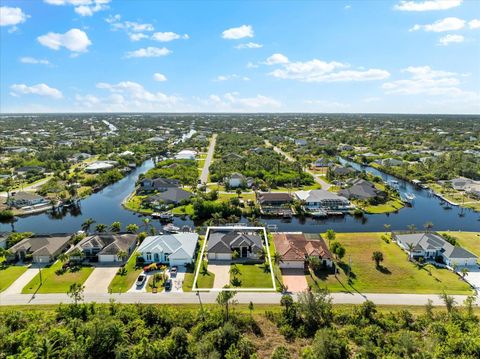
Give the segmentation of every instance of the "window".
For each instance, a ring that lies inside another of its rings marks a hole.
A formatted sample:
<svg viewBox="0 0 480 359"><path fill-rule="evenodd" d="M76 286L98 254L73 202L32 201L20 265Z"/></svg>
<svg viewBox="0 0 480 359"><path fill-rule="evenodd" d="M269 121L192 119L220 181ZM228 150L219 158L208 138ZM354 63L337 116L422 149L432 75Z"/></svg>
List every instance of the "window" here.
<svg viewBox="0 0 480 359"><path fill-rule="evenodd" d="M165 261L169 261L168 260L170 254L169 253L165 253L164 255L165 259Z"/></svg>
<svg viewBox="0 0 480 359"><path fill-rule="evenodd" d="M146 254L146 259L147 261L151 261L151 254L152 253L148 252Z"/></svg>

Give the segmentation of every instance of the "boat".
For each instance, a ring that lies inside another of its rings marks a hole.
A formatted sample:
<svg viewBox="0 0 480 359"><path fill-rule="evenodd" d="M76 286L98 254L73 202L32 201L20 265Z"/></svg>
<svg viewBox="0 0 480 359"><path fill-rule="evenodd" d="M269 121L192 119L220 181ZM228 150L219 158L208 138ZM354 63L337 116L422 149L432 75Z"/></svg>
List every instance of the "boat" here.
<svg viewBox="0 0 480 359"><path fill-rule="evenodd" d="M329 216L342 216L343 218L344 214L344 213L340 211L328 211L327 214Z"/></svg>
<svg viewBox="0 0 480 359"><path fill-rule="evenodd" d="M412 201L417 197L412 193L405 193L405 198L410 201Z"/></svg>
<svg viewBox="0 0 480 359"><path fill-rule="evenodd" d="M161 212L159 216L160 220L169 220L173 219L174 215L170 212Z"/></svg>
<svg viewBox="0 0 480 359"><path fill-rule="evenodd" d="M327 217L327 212L326 212L322 210L316 210L318 211L311 212L311 216L314 218L320 218Z"/></svg>
<svg viewBox="0 0 480 359"><path fill-rule="evenodd" d="M178 233L180 230L180 228L175 226L171 223L168 224L162 227L165 232L172 233Z"/></svg>

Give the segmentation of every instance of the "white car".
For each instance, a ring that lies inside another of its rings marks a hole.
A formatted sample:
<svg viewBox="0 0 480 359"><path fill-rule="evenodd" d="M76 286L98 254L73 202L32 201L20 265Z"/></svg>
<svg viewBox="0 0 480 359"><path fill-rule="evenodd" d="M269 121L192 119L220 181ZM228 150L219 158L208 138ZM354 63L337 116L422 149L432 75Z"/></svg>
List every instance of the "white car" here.
<svg viewBox="0 0 480 359"><path fill-rule="evenodd" d="M136 285L138 287L142 287L146 281L147 278L146 275L142 274L137 278Z"/></svg>

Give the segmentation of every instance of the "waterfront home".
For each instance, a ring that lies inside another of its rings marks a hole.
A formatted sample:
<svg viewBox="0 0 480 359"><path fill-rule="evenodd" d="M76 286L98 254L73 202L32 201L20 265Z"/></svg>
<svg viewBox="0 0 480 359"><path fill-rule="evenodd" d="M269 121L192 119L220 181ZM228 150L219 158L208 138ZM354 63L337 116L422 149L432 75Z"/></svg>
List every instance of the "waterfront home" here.
<svg viewBox="0 0 480 359"><path fill-rule="evenodd" d="M41 196L34 193L28 192L13 192L6 203L9 205L17 208L21 208L27 206L32 206L42 204L46 204L49 202L45 198Z"/></svg>
<svg viewBox="0 0 480 359"><path fill-rule="evenodd" d="M256 231L242 228L236 229L213 229L209 231L207 242L207 256L209 260L232 260L234 251L236 252L239 258L258 260L261 256L263 252L263 240L260 234Z"/></svg>
<svg viewBox="0 0 480 359"><path fill-rule="evenodd" d="M378 199L379 200L385 200L387 197L387 192L377 189L373 183L362 179L356 179L354 180L346 182L351 185L349 188L343 189L338 192L339 195L349 199L366 200Z"/></svg>
<svg viewBox="0 0 480 359"><path fill-rule="evenodd" d="M373 161L376 163L383 166L400 166L404 163L402 162L404 161L396 159L392 158L387 158L385 159L380 159Z"/></svg>
<svg viewBox="0 0 480 359"><path fill-rule="evenodd" d="M165 191L170 188L175 188L180 186L180 182L178 180L174 179L165 178L159 177L160 178L149 179L151 178L146 178L142 180L141 180L139 189L146 192L151 191Z"/></svg>
<svg viewBox="0 0 480 359"><path fill-rule="evenodd" d="M262 213L267 214L279 214L283 215L287 214L291 215L292 213L290 207L293 200L292 196L288 193L284 192L257 192L256 194L257 200L260 206Z"/></svg>
<svg viewBox="0 0 480 359"><path fill-rule="evenodd" d="M437 260L441 258L443 262L449 266L476 266L478 256L458 246L452 245L436 233L421 232L419 233L411 233L405 234L393 233L392 237L398 244L402 248L410 254L414 258L422 257L428 260Z"/></svg>
<svg viewBox="0 0 480 359"><path fill-rule="evenodd" d="M193 262L198 240L198 234L189 232L190 233L178 233L152 236L146 237L140 245L137 251L146 263L163 263L168 264L171 266L182 266Z"/></svg>
<svg viewBox="0 0 480 359"><path fill-rule="evenodd" d="M273 233L273 239L276 250L281 256L282 260L279 264L279 268L286 269L296 268L299 269L306 269L308 262L308 258L313 257L318 258L323 265L328 268L332 268L332 255L323 239L318 235L311 236L301 233Z"/></svg>
<svg viewBox="0 0 480 359"><path fill-rule="evenodd" d="M112 169L119 164L115 161L96 161L85 167L84 171L88 173L98 173L107 171Z"/></svg>
<svg viewBox="0 0 480 359"><path fill-rule="evenodd" d="M328 210L342 210L349 209L351 205L348 199L344 197L328 191L324 190L309 190L305 191L303 190L301 191L294 192L294 196L303 203L304 207L309 211L321 209Z"/></svg>
<svg viewBox="0 0 480 359"><path fill-rule="evenodd" d="M50 263L60 254L66 251L70 244L71 235L65 234L54 234L47 236L33 236L22 240L8 249L10 251L14 260L22 260L22 261L31 257L34 263Z"/></svg>
<svg viewBox="0 0 480 359"><path fill-rule="evenodd" d="M468 191L473 188L474 189L480 187L480 181L476 181L469 178L463 177L459 177L451 180L450 181L451 184L453 189L460 191Z"/></svg>
<svg viewBox="0 0 480 359"><path fill-rule="evenodd" d="M333 177L340 178L348 177L356 173L357 172L354 168L350 167L339 166L329 167L329 172Z"/></svg>
<svg viewBox="0 0 480 359"><path fill-rule="evenodd" d="M82 251L87 259L103 263L118 262L128 259L135 248L137 240L137 236L135 234L127 233L103 233L86 237L79 242L76 247ZM127 253L127 258L121 260L118 255L121 251Z"/></svg>
<svg viewBox="0 0 480 359"><path fill-rule="evenodd" d="M192 150L181 150L176 156L175 154L175 159L180 160L195 160L195 158L197 154L197 152Z"/></svg>
<svg viewBox="0 0 480 359"><path fill-rule="evenodd" d="M172 187L166 189L166 190L153 195L146 198L144 202L148 203L150 207L160 207L165 204L167 205L172 204L176 205L182 202L187 201L194 195L192 193L177 187Z"/></svg>

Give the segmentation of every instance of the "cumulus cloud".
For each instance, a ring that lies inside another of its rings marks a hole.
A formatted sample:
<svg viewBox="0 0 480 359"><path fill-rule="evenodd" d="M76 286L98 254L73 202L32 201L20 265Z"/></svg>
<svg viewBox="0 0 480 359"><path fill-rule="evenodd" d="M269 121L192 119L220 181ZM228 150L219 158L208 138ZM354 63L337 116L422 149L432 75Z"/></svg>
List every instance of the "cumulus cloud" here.
<svg viewBox="0 0 480 359"><path fill-rule="evenodd" d="M429 32L441 32L459 30L465 27L465 20L454 17L448 17L437 21L431 24L421 25L417 24L412 27L409 31L414 31L423 30Z"/></svg>
<svg viewBox="0 0 480 359"><path fill-rule="evenodd" d="M284 55L279 53L275 53L266 59L265 64L270 65L281 64L285 64L289 62L288 58Z"/></svg>
<svg viewBox="0 0 480 359"><path fill-rule="evenodd" d="M238 80L248 81L251 79L245 76L240 76L236 74L232 74L230 75L220 75L215 78L214 81L219 82L231 80L240 79Z"/></svg>
<svg viewBox="0 0 480 359"><path fill-rule="evenodd" d="M28 57L22 57L18 60L22 63L27 64L37 64L50 65L50 62L47 60L43 59L39 59L26 56Z"/></svg>
<svg viewBox="0 0 480 359"><path fill-rule="evenodd" d="M425 11L445 10L457 7L462 4L462 0L437 0L415 1L407 1L403 0L394 6L394 9L402 11L420 12Z"/></svg>
<svg viewBox="0 0 480 359"><path fill-rule="evenodd" d="M129 81L122 81L117 84L113 84L107 83L102 82L97 84L97 88L109 90L110 92L128 95L130 99L136 100L138 101L155 102L167 104L174 104L178 102L179 98L175 96L169 96L160 92L155 93L147 91L141 84L135 82Z"/></svg>
<svg viewBox="0 0 480 359"><path fill-rule="evenodd" d="M464 37L463 35L459 35L447 34L447 35L440 38L439 40L439 44L446 46L450 44L451 43L459 43L464 42Z"/></svg>
<svg viewBox="0 0 480 359"><path fill-rule="evenodd" d="M207 100L202 101L204 105L210 110L221 111L233 111L237 112L246 111L244 112L253 111L270 111L281 107L281 103L273 98L262 95L259 94L253 97L242 97L236 92L231 92L221 95L211 94Z"/></svg>
<svg viewBox="0 0 480 359"><path fill-rule="evenodd" d="M69 50L77 53L82 52L86 52L88 48L92 43L85 32L79 29L74 28L70 30L63 34L50 32L43 36L36 37L40 44L54 50L59 50L62 46Z"/></svg>
<svg viewBox="0 0 480 359"><path fill-rule="evenodd" d="M469 22L468 24L470 29L476 29L480 28L480 19L474 19L470 21Z"/></svg>
<svg viewBox="0 0 480 359"><path fill-rule="evenodd" d="M334 61L326 62L318 59L302 62L290 62L287 57L281 54L274 54L265 60L265 64L270 65L280 64L280 67L269 73L271 76L282 79L287 79L296 80L304 82L335 82L379 80L388 78L390 75L388 71L380 69L350 69L350 65Z"/></svg>
<svg viewBox="0 0 480 359"><path fill-rule="evenodd" d="M243 43L236 46L235 47L235 48L240 49L249 49L262 48L263 46L264 45L257 43L253 42L249 42L247 43Z"/></svg>
<svg viewBox="0 0 480 359"><path fill-rule="evenodd" d="M16 7L0 6L0 26L12 26L15 31L16 26L26 21L29 16L24 13L21 8Z"/></svg>
<svg viewBox="0 0 480 359"><path fill-rule="evenodd" d="M250 38L254 37L254 33L253 29L251 25L241 25L243 26L232 28L230 28L222 32L222 38L232 40L240 39L245 38Z"/></svg>
<svg viewBox="0 0 480 359"><path fill-rule="evenodd" d="M112 0L44 0L44 2L49 4L58 6L69 5L74 6L74 10L78 15L83 16L91 16L95 13L99 11L108 9L108 3Z"/></svg>
<svg viewBox="0 0 480 359"><path fill-rule="evenodd" d="M172 51L164 47L160 48L154 47L147 47L145 48L141 48L137 50L128 52L126 53L126 57L129 58L133 58L152 57L159 57L169 55Z"/></svg>
<svg viewBox="0 0 480 359"><path fill-rule="evenodd" d="M162 82L167 81L167 77L163 74L159 73L154 73L153 78L156 81Z"/></svg>
<svg viewBox="0 0 480 359"><path fill-rule="evenodd" d="M29 86L25 84L14 84L10 86L11 91L11 95L16 96L32 94L51 97L55 99L59 99L63 97L63 95L61 91L55 88L50 87L44 83L40 83L40 84Z"/></svg>
<svg viewBox="0 0 480 359"><path fill-rule="evenodd" d="M156 33L152 34L152 39L157 41L164 42L169 42L178 39L189 39L189 35L187 34L182 35L172 32L154 32Z"/></svg>

